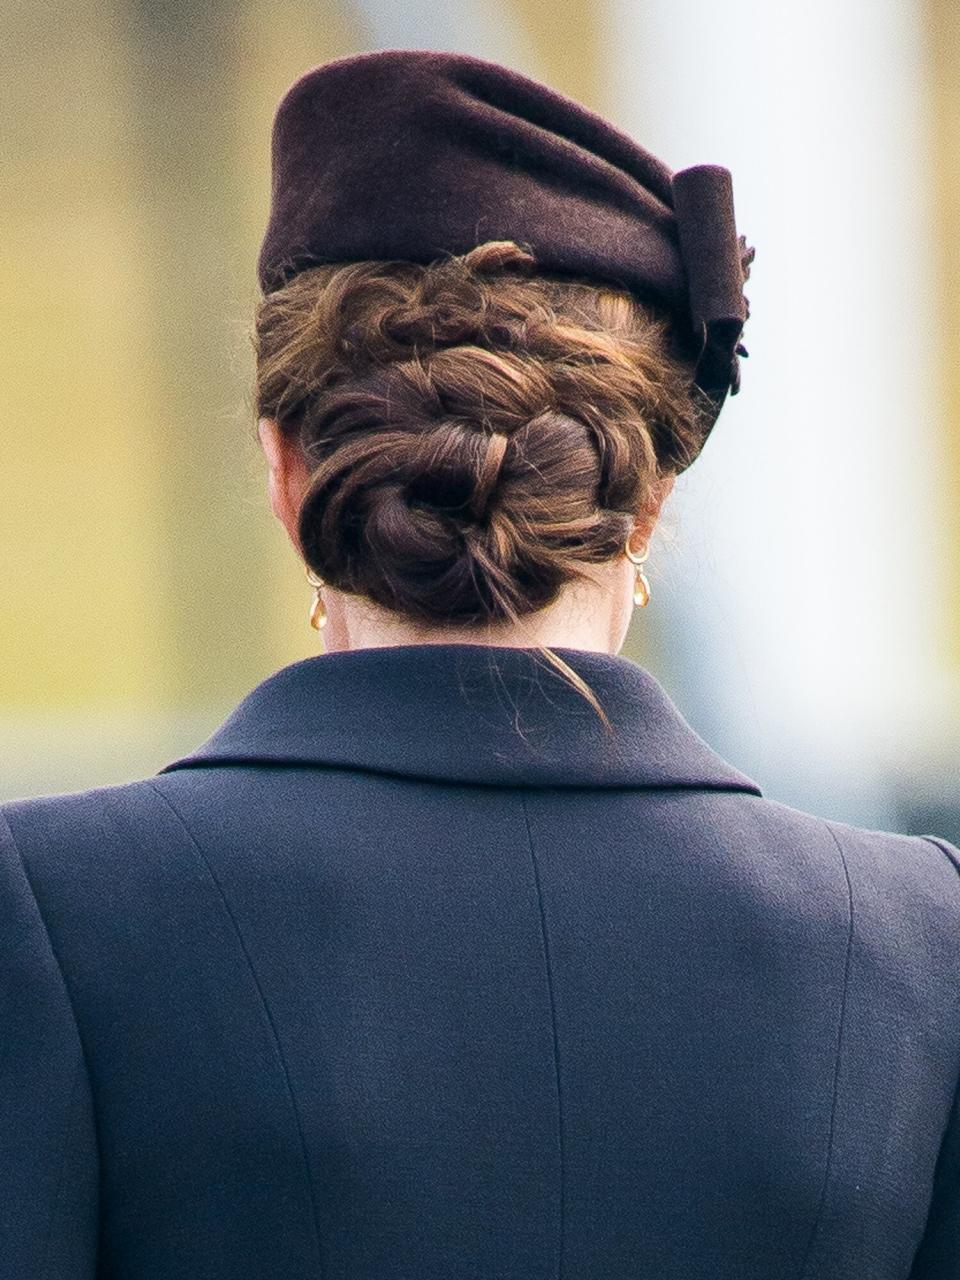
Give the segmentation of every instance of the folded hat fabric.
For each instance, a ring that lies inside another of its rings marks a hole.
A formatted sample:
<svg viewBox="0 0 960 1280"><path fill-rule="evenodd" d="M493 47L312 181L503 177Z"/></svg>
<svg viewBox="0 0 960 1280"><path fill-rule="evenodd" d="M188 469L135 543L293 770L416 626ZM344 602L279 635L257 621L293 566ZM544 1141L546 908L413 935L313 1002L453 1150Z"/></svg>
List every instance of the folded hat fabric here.
<svg viewBox="0 0 960 1280"><path fill-rule="evenodd" d="M375 259L429 262L447 254L461 254L487 240L516 240L533 253L542 270L614 283L671 314L680 350L695 362L694 382L708 395L715 419L728 391L739 389L739 340L749 309L742 290L754 252L736 230L730 173L719 165L700 165L675 174L660 160L594 112L512 69L467 55L419 50L386 50L336 59L305 74L285 93L272 126L272 205L257 264L262 291L276 290L298 270L321 263Z"/></svg>

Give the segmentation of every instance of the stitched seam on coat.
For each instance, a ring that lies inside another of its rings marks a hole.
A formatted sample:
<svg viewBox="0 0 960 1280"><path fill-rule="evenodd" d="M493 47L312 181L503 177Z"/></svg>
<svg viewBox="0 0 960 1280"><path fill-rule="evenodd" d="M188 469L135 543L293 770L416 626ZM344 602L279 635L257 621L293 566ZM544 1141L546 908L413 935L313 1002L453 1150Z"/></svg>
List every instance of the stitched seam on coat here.
<svg viewBox="0 0 960 1280"><path fill-rule="evenodd" d="M525 796L520 795L538 902L548 990L550 1003L557 1098L558 1121L559 1175L559 1213L558 1280L562 1280L563 1270L564 1226L564 1153L561 1086L555 1000L546 922L538 869Z"/></svg>
<svg viewBox="0 0 960 1280"><path fill-rule="evenodd" d="M299 1139L309 1194L321 1277L324 1269L322 1257L320 1226L315 1191L304 1131L277 1029L261 984L237 920L220 882L199 843L180 812L171 799L151 780L146 780L175 816L205 868L219 895L232 926L255 986L271 1032L278 1060L288 1094Z"/></svg>
<svg viewBox="0 0 960 1280"><path fill-rule="evenodd" d="M944 1166L951 1134L955 1125L960 1126L960 1075L957 1080L941 1134L930 1190L924 1226L911 1263L910 1277L921 1275L926 1268L922 1266L920 1273L916 1271L918 1261L923 1262L922 1254L929 1241L931 1231L935 1232L939 1223L935 1218L941 1202L940 1189L945 1177L950 1179L951 1186L956 1170L948 1165L944 1175ZM947 858L960 877L960 866L941 838L929 836L919 836L922 840L933 845Z"/></svg>
<svg viewBox="0 0 960 1280"><path fill-rule="evenodd" d="M40 1256L42 1265L39 1274L41 1278L47 1271L47 1265L58 1203L63 1189L63 1182L67 1161L76 1124L74 1104L81 1075L85 1076L89 1084L91 1080L84 1042L81 1035L73 1001L60 960L55 948L25 861L21 853L11 826L5 815L0 812L4 828L21 869L63 988L80 1051L70 1090L66 1114L66 1134L46 1231ZM100 1153L99 1132L94 1110L94 1133L96 1145L98 1174L98 1215L100 1197L99 1184L102 1165ZM93 1095L91 1085L90 1091L91 1103Z"/></svg>
<svg viewBox="0 0 960 1280"><path fill-rule="evenodd" d="M75 1103L77 1095L77 1087L81 1079L84 1068L81 1055L77 1062L67 1104L67 1120L65 1130L65 1138L55 1190L51 1203L51 1210L43 1246L40 1253L41 1266L38 1275L43 1278L48 1272L50 1249L53 1239L53 1227L57 1212L57 1208L63 1191L67 1164L77 1126Z"/></svg>
<svg viewBox="0 0 960 1280"><path fill-rule="evenodd" d="M854 923L852 886L846 861L840 842L828 821L824 820L824 824L829 832L840 855L847 887L848 907L848 928L840 1014L839 1019L827 1151L821 1192L816 1213L797 1280L803 1280L825 1209L832 1165L840 1067L841 1066L843 1033L847 1001L849 973Z"/></svg>

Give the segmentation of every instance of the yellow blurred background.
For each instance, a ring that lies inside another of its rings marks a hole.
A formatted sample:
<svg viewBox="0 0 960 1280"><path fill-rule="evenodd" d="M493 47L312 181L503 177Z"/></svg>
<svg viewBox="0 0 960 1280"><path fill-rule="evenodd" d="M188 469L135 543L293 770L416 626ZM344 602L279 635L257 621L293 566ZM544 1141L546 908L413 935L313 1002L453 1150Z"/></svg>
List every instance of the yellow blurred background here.
<svg viewBox="0 0 960 1280"><path fill-rule="evenodd" d="M3 599L0 639L0 799L119 782L152 772L201 741L253 685L283 664L318 651L304 575L270 512L251 408L250 320L256 298L255 259L269 204L269 128L279 96L300 73L330 58L377 47L446 47L506 62L601 111L675 167L708 160L731 165L741 227L757 248L743 381L665 522L648 617L635 623L626 653L654 670L698 730L778 799L865 824L960 837L960 245L960 7L952 0L859 0L843 10L815 0L801 14L757 0L632 0L466 0L454 10L431 5L248 0L226 3L0 0L4 180L0 189L0 365L3 411L0 523Z"/></svg>

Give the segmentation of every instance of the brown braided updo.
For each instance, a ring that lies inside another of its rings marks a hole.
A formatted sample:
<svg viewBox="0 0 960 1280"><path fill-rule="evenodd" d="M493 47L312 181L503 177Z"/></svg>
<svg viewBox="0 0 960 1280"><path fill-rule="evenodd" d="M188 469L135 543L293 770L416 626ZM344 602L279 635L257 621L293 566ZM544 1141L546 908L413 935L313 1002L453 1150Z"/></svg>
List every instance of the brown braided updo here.
<svg viewBox="0 0 960 1280"><path fill-rule="evenodd" d="M673 352L670 323L615 287L535 274L535 258L513 242L487 242L468 253L423 265L405 262L333 263L304 270L262 300L255 315L256 411L298 438L313 476L298 521L306 564L334 588L362 596L413 620L435 625L513 621L549 605L567 583L586 576L584 566L617 557L636 518L646 511L654 481L691 463L705 437L691 366Z"/></svg>

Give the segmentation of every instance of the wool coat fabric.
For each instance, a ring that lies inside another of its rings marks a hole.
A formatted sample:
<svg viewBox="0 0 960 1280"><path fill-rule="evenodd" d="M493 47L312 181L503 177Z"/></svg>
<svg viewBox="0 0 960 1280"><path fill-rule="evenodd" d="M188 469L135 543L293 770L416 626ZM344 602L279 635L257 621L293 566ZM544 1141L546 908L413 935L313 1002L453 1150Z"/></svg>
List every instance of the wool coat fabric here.
<svg viewBox="0 0 960 1280"><path fill-rule="evenodd" d="M954 1280L960 1273L960 850L936 836L904 836L825 820L774 801L700 739L650 672L621 656L557 649L597 692L614 730L532 650L453 644L358 650L312 657L283 668L258 685L200 748L145 780L0 805L0 1275L5 1280L912 1280Z"/></svg>

